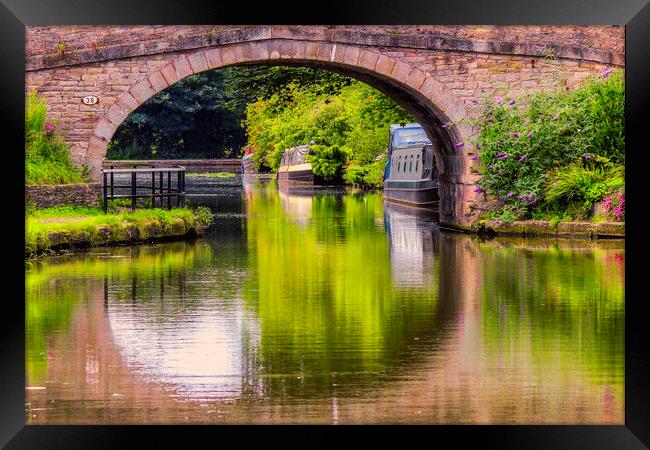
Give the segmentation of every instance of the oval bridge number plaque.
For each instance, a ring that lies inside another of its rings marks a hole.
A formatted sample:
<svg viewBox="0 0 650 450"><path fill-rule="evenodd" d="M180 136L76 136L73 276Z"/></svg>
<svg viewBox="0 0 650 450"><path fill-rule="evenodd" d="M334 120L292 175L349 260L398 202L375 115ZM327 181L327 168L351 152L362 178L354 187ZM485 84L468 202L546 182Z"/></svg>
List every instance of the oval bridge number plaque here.
<svg viewBox="0 0 650 450"><path fill-rule="evenodd" d="M82 103L86 105L93 105L98 103L99 99L95 96L86 96L81 99Z"/></svg>

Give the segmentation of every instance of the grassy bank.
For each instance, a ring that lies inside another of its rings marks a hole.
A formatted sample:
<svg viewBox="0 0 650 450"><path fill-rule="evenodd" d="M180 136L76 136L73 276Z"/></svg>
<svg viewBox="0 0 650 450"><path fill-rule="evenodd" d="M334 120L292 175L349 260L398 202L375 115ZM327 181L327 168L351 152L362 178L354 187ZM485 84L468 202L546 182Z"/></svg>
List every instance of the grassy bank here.
<svg viewBox="0 0 650 450"><path fill-rule="evenodd" d="M25 182L29 185L82 183L89 181L90 175L87 167L76 167L70 156L69 146L62 139L55 123L48 121L46 117L47 110L45 101L34 92L29 92L26 99L25 130Z"/></svg>
<svg viewBox="0 0 650 450"><path fill-rule="evenodd" d="M25 256L66 247L105 245L189 236L202 235L213 220L213 216L209 209L200 207L194 210L185 208L168 210L156 209L148 209L131 212L121 212L105 214L100 208L64 206L60 207L26 211Z"/></svg>

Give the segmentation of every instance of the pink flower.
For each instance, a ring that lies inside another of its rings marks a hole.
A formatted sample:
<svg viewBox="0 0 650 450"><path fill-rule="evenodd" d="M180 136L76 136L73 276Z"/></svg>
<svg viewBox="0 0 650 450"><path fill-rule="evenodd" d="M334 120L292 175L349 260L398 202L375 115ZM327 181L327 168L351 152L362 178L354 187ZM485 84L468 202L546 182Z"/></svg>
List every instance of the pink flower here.
<svg viewBox="0 0 650 450"><path fill-rule="evenodd" d="M51 133L54 129L54 125L49 123L48 122L45 126L45 129L47 133Z"/></svg>
<svg viewBox="0 0 650 450"><path fill-rule="evenodd" d="M455 144L455 147L458 148L462 147L464 144L464 142L459 142Z"/></svg>
<svg viewBox="0 0 650 450"><path fill-rule="evenodd" d="M503 100L504 99L500 97L496 97L495 99L495 103L498 105L502 104Z"/></svg>
<svg viewBox="0 0 650 450"><path fill-rule="evenodd" d="M613 73L613 69L609 69L602 72L602 76L605 78L606 78Z"/></svg>
<svg viewBox="0 0 650 450"><path fill-rule="evenodd" d="M555 115L552 120L556 121L559 120L559 116L557 115Z"/></svg>

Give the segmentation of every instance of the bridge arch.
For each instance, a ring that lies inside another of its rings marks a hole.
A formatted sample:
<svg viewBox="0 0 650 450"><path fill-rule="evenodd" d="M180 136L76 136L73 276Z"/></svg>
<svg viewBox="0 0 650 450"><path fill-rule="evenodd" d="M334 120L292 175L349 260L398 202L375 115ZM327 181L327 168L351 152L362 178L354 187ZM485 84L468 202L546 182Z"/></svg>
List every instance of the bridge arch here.
<svg viewBox="0 0 650 450"><path fill-rule="evenodd" d="M465 141L471 134L471 128L461 120L467 115L463 102L456 98L447 88L428 73L412 65L373 49L354 45L284 39L268 39L203 48L179 54L165 65L153 70L141 77L125 90L96 122L89 140L84 160L97 178L106 155L108 143L119 126L129 114L154 95L186 77L203 71L238 65L292 65L314 67L344 74L373 86L394 100L410 113L422 124L430 139L437 140L436 162L440 172L440 221L452 224L466 223L468 201L475 196L472 189L476 177L469 172L470 161L466 154L472 151L471 143Z"/></svg>

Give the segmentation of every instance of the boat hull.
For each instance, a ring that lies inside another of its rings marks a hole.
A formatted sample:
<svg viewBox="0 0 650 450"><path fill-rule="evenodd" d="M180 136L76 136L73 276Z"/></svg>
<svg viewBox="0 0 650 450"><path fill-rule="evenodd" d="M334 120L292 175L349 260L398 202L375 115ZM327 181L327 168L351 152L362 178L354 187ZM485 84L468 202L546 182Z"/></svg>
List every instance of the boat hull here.
<svg viewBox="0 0 650 450"><path fill-rule="evenodd" d="M278 173L278 186L314 186L314 175L310 164L301 164L294 166L287 166L281 167Z"/></svg>
<svg viewBox="0 0 650 450"><path fill-rule="evenodd" d="M250 174L254 174L258 173L257 168L252 159L252 158L249 157L242 160L242 170L243 174L250 175Z"/></svg>
<svg viewBox="0 0 650 450"><path fill-rule="evenodd" d="M429 180L425 181L386 181L384 184L384 198L389 201L424 208L436 208L439 202L438 187L437 180Z"/></svg>

